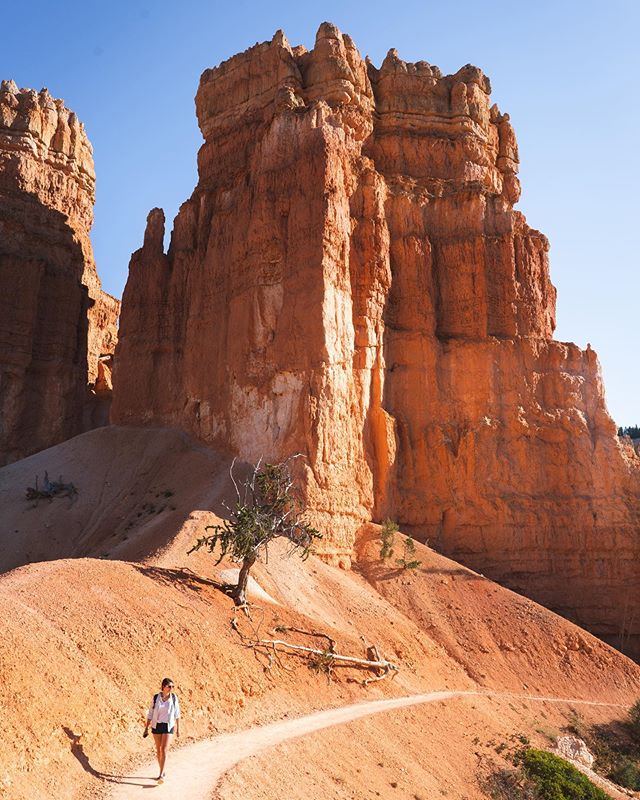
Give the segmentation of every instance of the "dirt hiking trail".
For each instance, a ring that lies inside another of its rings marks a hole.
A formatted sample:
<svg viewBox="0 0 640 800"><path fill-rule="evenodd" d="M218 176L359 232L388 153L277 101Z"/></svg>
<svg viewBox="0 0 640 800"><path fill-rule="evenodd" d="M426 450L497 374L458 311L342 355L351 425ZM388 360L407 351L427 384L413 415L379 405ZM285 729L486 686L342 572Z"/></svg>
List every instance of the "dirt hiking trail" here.
<svg viewBox="0 0 640 800"><path fill-rule="evenodd" d="M159 774L155 759L136 770L133 774L120 777L113 775L102 775L104 779L118 784L104 796L112 800L125 800L147 796L140 791L154 787L153 798L179 797L183 800L211 800L220 779L234 765L266 749L280 744L288 740L375 714L415 705L471 696L488 696L545 702L600 706L624 707L619 704L563 698L522 695L489 691L437 691L429 693L360 703L317 712L294 719L282 721L212 738L178 749L170 750L167 761L167 779L159 786L154 778Z"/></svg>

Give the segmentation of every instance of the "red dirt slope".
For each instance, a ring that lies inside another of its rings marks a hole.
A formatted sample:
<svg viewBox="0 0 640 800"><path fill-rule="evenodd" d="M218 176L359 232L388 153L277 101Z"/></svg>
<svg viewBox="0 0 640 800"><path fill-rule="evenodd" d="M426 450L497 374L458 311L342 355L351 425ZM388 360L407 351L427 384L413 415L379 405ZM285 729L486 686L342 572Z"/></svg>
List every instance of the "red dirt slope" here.
<svg viewBox="0 0 640 800"><path fill-rule="evenodd" d="M468 666L446 652L436 639L458 642L450 617L434 618L434 626L426 631L354 573L343 572L317 561L280 560L274 551L269 567L261 566L261 580L282 605L265 606L265 632L277 623L322 627L337 638L342 652L361 653L360 634L375 642L402 667L397 679L363 688L346 680L354 674L340 673L334 685L290 658L270 675L229 629L230 601L203 578L186 570L86 559L29 565L0 577L0 612L6 622L0 650L1 688L0 699L8 728L16 733L0 741L0 785L16 800L55 796L60 800L79 798L82 790L105 791L128 757L150 752L140 735L144 706L163 674L172 675L182 698L185 736L200 737L314 709L383 696L446 688L474 688ZM416 762L437 782L441 773L460 774L453 797L477 797L470 760L474 751L461 755L478 735L489 753L491 737L498 741L517 731L532 735L536 727L561 725L560 710L517 701L500 702L482 698L470 711L459 708L404 712L393 722L358 722L355 737L336 732L316 735L342 741L334 766L339 772L355 761L367 772L381 759L379 748L362 751L362 742L385 741L385 760L392 752L398 764L405 746L415 747L429 735L428 759ZM503 648L518 635L514 622L522 611L518 597L495 586L496 619L484 642L503 657L487 661L483 685L502 689L527 684L546 693L628 704L635 698L640 681L639 667L585 633L587 647L574 652L569 663L557 646L579 630L528 601L532 641L536 642L538 663L532 668L514 651ZM471 605L466 581L445 587L427 574L413 576L440 604L455 603L467 618L483 608ZM421 550L426 569L456 569L453 563ZM620 710L588 709L586 716L601 720L620 714ZM349 797L354 784L347 782L340 797ZM293 611L298 597L307 617ZM271 798L281 797L273 784Z"/></svg>
<svg viewBox="0 0 640 800"><path fill-rule="evenodd" d="M163 674L173 676L183 704L185 741L286 716L373 698L444 689L484 688L630 704L640 692L640 667L567 621L418 544L419 571L407 572L380 566L375 526L365 529L358 543L358 568L347 573L312 558L304 563L274 547L268 564L258 564L255 577L276 602L263 604L262 631L268 634L276 623L321 628L337 639L340 651L362 654L362 635L400 665L398 678L361 688L356 672L339 670L332 685L292 657L268 672L230 629L231 602L211 584L212 561L202 554L185 555L211 513L205 510L224 496L228 482L228 462L220 455L201 450L173 431L138 431L113 428L92 432L0 471L3 562L24 560L34 551L51 562L26 565L0 576L0 613L4 622L0 646L0 705L8 735L0 739L0 791L12 800L70 800L106 792L131 759L149 759L149 742L140 738L143 710ZM539 730L558 731L570 709L520 700L482 698L476 701L400 712L282 745L288 763L265 754L239 766L222 781L221 798L243 793L252 798L304 797L317 789L338 798L383 796L481 798L477 777L499 758L494 747L518 732L540 740ZM74 506L62 499L30 509L23 499L24 486L44 468L78 484L80 493ZM145 559L144 564L86 558L51 560L83 550ZM158 502L166 490L176 508L137 517L144 504ZM621 715L621 709L585 708L585 718L603 721Z"/></svg>

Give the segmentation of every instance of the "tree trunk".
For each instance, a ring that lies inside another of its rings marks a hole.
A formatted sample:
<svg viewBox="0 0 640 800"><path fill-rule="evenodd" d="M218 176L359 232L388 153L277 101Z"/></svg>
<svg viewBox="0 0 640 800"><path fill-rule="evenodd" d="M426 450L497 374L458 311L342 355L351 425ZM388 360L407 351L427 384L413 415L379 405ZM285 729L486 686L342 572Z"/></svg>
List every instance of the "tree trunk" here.
<svg viewBox="0 0 640 800"><path fill-rule="evenodd" d="M242 606L246 604L246 592L250 571L258 558L255 552L244 558L239 574L237 584L234 588L231 595L236 606Z"/></svg>

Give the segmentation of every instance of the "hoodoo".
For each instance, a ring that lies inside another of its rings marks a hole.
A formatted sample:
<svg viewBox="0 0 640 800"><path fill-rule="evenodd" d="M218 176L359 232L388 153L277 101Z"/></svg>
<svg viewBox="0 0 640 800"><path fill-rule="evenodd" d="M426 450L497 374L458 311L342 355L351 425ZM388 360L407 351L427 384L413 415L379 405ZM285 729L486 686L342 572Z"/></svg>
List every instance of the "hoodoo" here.
<svg viewBox="0 0 640 800"><path fill-rule="evenodd" d="M556 292L549 279L548 241L512 208L520 196L517 143L508 116L491 104L489 79L470 64L449 76L427 62L404 63L392 49L379 69L362 59L351 39L329 24L321 25L312 51L290 46L282 32L202 75L195 102L204 142L198 156L199 183L175 219L169 252L163 251L164 215L158 208L150 213L143 247L133 255L124 300L116 367L113 420L120 423L177 426L250 460L306 454L302 479L315 522L323 531L326 557L348 563L356 530L367 520L391 517L436 548L559 611L629 651L640 652L640 520L638 460L621 448L606 408L596 353L553 340Z"/></svg>
<svg viewBox="0 0 640 800"><path fill-rule="evenodd" d="M110 396L109 359L115 349L119 301L102 291L95 267L89 234L93 219L95 181L91 145L77 116L46 91L19 89L13 81L2 81L0 88L0 322L0 465L11 462L107 421Z"/></svg>

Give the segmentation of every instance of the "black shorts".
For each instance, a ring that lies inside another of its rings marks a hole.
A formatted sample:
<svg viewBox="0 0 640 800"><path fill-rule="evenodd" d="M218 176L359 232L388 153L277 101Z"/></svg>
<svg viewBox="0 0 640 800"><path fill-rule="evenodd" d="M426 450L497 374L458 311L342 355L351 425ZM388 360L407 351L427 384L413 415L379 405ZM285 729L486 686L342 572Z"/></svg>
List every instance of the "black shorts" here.
<svg viewBox="0 0 640 800"><path fill-rule="evenodd" d="M152 734L173 734L174 730L173 726L169 731L168 728L168 723L157 723L156 727L152 728Z"/></svg>

